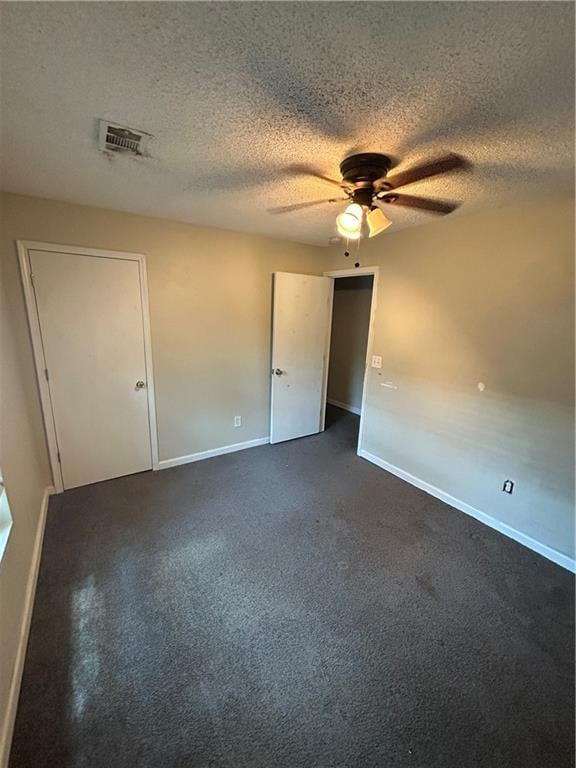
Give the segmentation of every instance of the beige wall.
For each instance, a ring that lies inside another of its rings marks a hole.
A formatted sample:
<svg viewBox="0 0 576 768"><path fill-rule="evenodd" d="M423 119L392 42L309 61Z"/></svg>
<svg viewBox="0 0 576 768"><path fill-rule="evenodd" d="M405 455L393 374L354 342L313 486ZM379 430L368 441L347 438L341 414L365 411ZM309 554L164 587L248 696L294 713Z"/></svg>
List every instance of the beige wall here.
<svg viewBox="0 0 576 768"><path fill-rule="evenodd" d="M328 386L328 399L339 402L359 410L361 407L372 294L372 276L364 276L349 278L340 278L335 280Z"/></svg>
<svg viewBox="0 0 576 768"><path fill-rule="evenodd" d="M574 200L549 201L445 219L419 228L387 233L360 245L361 266L380 265L379 293L373 353L383 355L383 370L369 369L364 446L370 453L565 554L574 554L573 431L574 375ZM344 268L347 263L340 248L331 250L330 269ZM513 495L501 493L502 483L509 477L517 483ZM379 386L385 379L397 383L398 391ZM478 391L478 382L485 382L485 392Z"/></svg>
<svg viewBox="0 0 576 768"><path fill-rule="evenodd" d="M20 629L26 587L43 491L51 482L14 240L21 239L139 252L147 255L160 459L168 459L268 435L271 289L271 275L274 270L313 273L322 273L321 249L245 234L199 228L192 225L3 193L1 197L2 337L1 382L2 410L0 457L14 517L12 533L0 570L0 721L4 715ZM234 415L242 415L243 426L235 430L232 425Z"/></svg>
<svg viewBox="0 0 576 768"><path fill-rule="evenodd" d="M33 547L44 490L51 482L41 415L18 268L14 246L10 239L10 225L0 207L0 347L2 355L0 361L0 459L14 522L6 550L0 565L0 724L5 724L4 716L13 672L22 620ZM0 747L5 753L8 744L3 743ZM0 753L0 761L6 756Z"/></svg>

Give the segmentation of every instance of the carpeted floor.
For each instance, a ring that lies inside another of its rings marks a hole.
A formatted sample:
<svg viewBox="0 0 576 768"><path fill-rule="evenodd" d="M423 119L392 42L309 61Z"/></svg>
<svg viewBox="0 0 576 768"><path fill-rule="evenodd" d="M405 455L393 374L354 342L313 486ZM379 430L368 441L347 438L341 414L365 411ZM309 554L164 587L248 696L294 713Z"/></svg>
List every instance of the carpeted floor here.
<svg viewBox="0 0 576 768"><path fill-rule="evenodd" d="M537 555L354 455L357 418L333 409L327 433L277 446L266 446L160 472L127 477L69 491L51 501L35 610L12 752L11 768L406 768L565 768L573 765L573 576Z"/></svg>

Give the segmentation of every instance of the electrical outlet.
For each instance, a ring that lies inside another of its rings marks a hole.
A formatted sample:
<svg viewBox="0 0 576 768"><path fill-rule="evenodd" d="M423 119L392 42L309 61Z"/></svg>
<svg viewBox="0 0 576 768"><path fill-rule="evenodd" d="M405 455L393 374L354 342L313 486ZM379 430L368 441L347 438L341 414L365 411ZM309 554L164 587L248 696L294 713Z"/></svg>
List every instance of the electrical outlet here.
<svg viewBox="0 0 576 768"><path fill-rule="evenodd" d="M234 428L237 428L242 426L242 421L241 416L237 415L239 416L234 416L234 420L233 424Z"/></svg>
<svg viewBox="0 0 576 768"><path fill-rule="evenodd" d="M504 483L502 489L502 491L506 493L511 494L513 493L514 486L514 482L513 481L508 479Z"/></svg>

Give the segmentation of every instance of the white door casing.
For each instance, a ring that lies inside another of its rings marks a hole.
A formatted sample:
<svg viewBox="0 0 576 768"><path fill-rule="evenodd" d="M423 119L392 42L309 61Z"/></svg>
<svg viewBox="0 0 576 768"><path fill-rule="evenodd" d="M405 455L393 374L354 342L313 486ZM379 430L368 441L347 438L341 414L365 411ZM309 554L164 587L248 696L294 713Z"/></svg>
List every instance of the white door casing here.
<svg viewBox="0 0 576 768"><path fill-rule="evenodd" d="M320 432L324 429L324 420L333 293L333 279L325 277L277 272L273 277L272 379L271 394L271 444Z"/></svg>
<svg viewBox="0 0 576 768"><path fill-rule="evenodd" d="M158 463L144 258L138 255L20 242L19 248L45 420L56 488L60 490L149 469ZM56 465L53 459L54 449L58 454Z"/></svg>

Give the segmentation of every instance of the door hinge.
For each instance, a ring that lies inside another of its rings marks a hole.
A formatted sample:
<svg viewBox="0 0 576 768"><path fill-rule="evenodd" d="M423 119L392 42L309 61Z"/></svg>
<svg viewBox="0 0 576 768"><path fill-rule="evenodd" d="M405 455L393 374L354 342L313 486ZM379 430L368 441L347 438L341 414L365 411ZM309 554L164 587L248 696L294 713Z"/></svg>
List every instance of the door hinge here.
<svg viewBox="0 0 576 768"><path fill-rule="evenodd" d="M61 455L59 451L57 453L57 457L58 463L61 463Z"/></svg>
<svg viewBox="0 0 576 768"><path fill-rule="evenodd" d="M49 381L49 376L48 369L44 369L45 377L46 381Z"/></svg>
<svg viewBox="0 0 576 768"><path fill-rule="evenodd" d="M34 286L35 284L35 278L33 273L31 271L30 276L30 280L32 285Z"/></svg>

